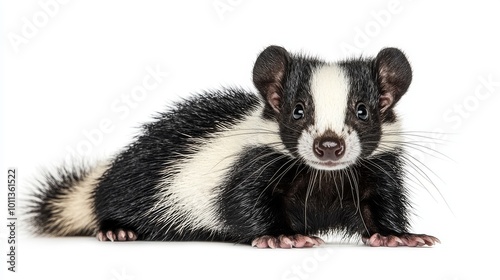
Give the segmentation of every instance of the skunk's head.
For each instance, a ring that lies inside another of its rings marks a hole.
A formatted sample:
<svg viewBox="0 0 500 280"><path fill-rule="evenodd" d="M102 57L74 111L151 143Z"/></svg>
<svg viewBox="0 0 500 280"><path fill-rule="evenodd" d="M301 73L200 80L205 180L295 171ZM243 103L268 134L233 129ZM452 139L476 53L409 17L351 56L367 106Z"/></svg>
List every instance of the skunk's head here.
<svg viewBox="0 0 500 280"><path fill-rule="evenodd" d="M281 139L290 153L315 169L328 170L337 170L345 168L361 159L369 157L388 148L391 142L381 143L381 139L392 133L397 133L396 116L393 109L395 105L409 87L412 77L411 67L404 54L398 49L390 48L382 49L374 59L355 59L332 63L327 63L314 58L289 54L285 49L277 46L270 46L261 53L254 65L253 76L254 83L266 102L264 117L276 120L279 124Z"/></svg>

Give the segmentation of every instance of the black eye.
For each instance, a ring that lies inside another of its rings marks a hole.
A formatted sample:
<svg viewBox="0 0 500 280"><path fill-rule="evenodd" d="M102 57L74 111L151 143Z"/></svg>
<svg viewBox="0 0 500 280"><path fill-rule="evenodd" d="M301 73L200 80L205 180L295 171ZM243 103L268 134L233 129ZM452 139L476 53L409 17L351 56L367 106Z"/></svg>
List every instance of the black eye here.
<svg viewBox="0 0 500 280"><path fill-rule="evenodd" d="M363 103L359 103L357 106L356 110L356 114L358 118L359 119L365 121L368 119L369 115L368 111L366 107Z"/></svg>
<svg viewBox="0 0 500 280"><path fill-rule="evenodd" d="M302 119L304 116L304 108L302 104L301 103L297 103L295 107L293 113L293 118L296 120Z"/></svg>

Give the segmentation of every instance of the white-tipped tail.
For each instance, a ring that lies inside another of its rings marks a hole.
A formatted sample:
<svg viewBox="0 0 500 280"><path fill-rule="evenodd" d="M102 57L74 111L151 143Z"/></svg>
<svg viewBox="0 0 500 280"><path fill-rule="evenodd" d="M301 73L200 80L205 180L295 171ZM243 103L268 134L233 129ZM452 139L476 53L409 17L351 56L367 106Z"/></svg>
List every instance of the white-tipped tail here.
<svg viewBox="0 0 500 280"><path fill-rule="evenodd" d="M98 183L100 178L108 168L108 164L100 164L91 168L81 167L70 170L61 169L54 175L50 174L46 176L45 180L40 182L40 186L34 195L29 210L31 224L37 234L58 236L81 235L93 235L97 227L93 195L95 187Z"/></svg>

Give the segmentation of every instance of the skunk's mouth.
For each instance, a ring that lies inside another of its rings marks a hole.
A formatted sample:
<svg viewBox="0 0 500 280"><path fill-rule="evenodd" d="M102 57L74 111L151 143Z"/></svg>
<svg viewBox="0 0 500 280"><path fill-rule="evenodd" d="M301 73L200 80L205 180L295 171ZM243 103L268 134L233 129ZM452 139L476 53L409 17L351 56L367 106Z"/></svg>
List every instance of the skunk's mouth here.
<svg viewBox="0 0 500 280"><path fill-rule="evenodd" d="M351 165L354 163L351 161L330 161L332 160L326 161L313 161L307 160L307 164L316 169L325 170L340 170L346 168Z"/></svg>
<svg viewBox="0 0 500 280"><path fill-rule="evenodd" d="M317 128L311 127L303 131L297 142L296 150L292 151L306 164L313 169L328 171L343 170L356 164L360 158L361 152L361 145L356 131L348 128L343 129L341 133L335 133L328 129L325 133L319 133Z"/></svg>

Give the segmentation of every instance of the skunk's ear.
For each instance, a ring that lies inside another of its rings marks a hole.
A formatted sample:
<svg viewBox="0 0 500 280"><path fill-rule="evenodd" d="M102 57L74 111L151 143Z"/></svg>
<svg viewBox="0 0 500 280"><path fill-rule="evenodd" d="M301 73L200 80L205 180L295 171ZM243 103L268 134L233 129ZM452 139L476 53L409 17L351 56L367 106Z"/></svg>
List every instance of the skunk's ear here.
<svg viewBox="0 0 500 280"><path fill-rule="evenodd" d="M406 57L403 52L396 48L386 48L381 50L375 59L374 64L377 81L379 89L379 106L382 114L393 107L399 100L407 90L412 80L412 72L411 67Z"/></svg>
<svg viewBox="0 0 500 280"><path fill-rule="evenodd" d="M279 112L281 100L283 96L283 83L285 79L286 70L288 66L289 56L288 52L284 48L277 46L269 46L258 56L253 69L253 81L255 86L274 111Z"/></svg>

